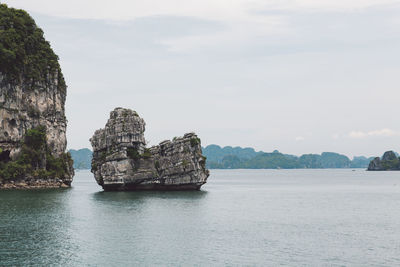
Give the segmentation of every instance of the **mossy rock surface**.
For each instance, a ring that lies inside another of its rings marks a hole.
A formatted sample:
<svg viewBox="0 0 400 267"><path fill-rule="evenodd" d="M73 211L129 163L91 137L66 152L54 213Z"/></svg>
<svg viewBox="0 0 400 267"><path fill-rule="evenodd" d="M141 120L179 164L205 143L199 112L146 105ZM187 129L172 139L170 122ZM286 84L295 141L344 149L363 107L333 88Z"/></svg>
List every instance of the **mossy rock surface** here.
<svg viewBox="0 0 400 267"><path fill-rule="evenodd" d="M58 157L53 156L47 146L46 133L46 129L43 125L27 131L24 138L19 155L15 160L0 161L0 180L21 180L27 178L57 178L62 179L66 176L69 176L73 162L69 153L65 153ZM1 150L0 154L4 152Z"/></svg>

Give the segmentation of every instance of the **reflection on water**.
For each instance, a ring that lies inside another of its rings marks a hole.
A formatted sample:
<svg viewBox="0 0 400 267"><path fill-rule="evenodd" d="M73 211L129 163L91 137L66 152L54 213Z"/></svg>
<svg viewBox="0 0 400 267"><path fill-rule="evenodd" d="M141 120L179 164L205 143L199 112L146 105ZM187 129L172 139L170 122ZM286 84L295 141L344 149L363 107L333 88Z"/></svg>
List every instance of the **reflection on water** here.
<svg viewBox="0 0 400 267"><path fill-rule="evenodd" d="M207 196L207 191L168 191L164 192L160 191L148 191L126 192L107 192L102 191L93 193L93 199L97 201L107 201L105 202L113 201L126 203L126 201L138 201L144 199L152 199L156 198L161 199L171 199L194 200L198 200L203 198Z"/></svg>
<svg viewBox="0 0 400 267"><path fill-rule="evenodd" d="M338 170L233 170L229 171L214 171L202 191L162 192L103 192L89 171L78 171L71 189L36 190L30 191L0 191L0 266L21 265L115 266L138 265L160 265L164 266L195 265L207 266L216 265L321 265L395 266L400 264L399 249L400 223L400 178L396 172L373 173L364 171Z"/></svg>

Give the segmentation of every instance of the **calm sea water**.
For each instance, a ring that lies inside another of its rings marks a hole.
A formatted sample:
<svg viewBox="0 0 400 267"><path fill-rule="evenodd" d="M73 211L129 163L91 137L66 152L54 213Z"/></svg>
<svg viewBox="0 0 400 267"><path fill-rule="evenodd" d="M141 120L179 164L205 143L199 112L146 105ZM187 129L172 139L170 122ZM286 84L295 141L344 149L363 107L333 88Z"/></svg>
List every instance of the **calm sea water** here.
<svg viewBox="0 0 400 267"><path fill-rule="evenodd" d="M235 266L239 265L256 266L400 266L400 172L369 172L359 170L213 170L207 184L198 192L102 192L89 171L78 171L71 189L24 191L0 191L0 265L8 266L13 265L113 266L144 265L181 266L185 265L208 266Z"/></svg>

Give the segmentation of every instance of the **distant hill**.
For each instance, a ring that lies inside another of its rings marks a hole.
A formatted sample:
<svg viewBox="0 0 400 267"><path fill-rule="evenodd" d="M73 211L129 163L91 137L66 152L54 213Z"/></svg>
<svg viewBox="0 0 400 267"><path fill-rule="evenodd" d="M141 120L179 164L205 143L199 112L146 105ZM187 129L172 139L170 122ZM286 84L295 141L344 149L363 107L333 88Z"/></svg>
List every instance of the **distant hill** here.
<svg viewBox="0 0 400 267"><path fill-rule="evenodd" d="M284 154L276 150L270 153L261 151L257 152L252 148L232 147L231 146L221 147L217 145L210 145L203 148L203 153L207 158L207 168L214 169L273 169L320 168L367 168L370 162L375 158L355 157L351 161L347 156L332 152L324 152L321 154L305 154L299 157L294 155ZM74 161L74 169L91 169L92 151L86 148L77 150L69 150Z"/></svg>
<svg viewBox="0 0 400 267"><path fill-rule="evenodd" d="M351 161L347 156L331 152L323 152L321 155L317 154L306 154L299 157L287 154L283 154L276 150L271 153L257 152L252 148L230 147L221 147L217 145L210 145L202 149L203 153L207 158L207 167L211 169L235 169L239 168L250 169L272 169L317 168L367 168L369 163L374 158L356 157Z"/></svg>
<svg viewBox="0 0 400 267"><path fill-rule="evenodd" d="M258 155L264 153L262 152L257 152L252 148L248 148L234 147L228 146L221 148L220 146L216 145L210 145L202 149L202 151L205 156L207 156L207 161L214 162L221 162L224 157L227 156L235 156L241 159L249 159L253 158Z"/></svg>
<svg viewBox="0 0 400 267"><path fill-rule="evenodd" d="M86 148L82 148L84 149L75 150L73 149L69 150L69 151L74 162L73 166L75 170L76 169L91 169L92 151Z"/></svg>

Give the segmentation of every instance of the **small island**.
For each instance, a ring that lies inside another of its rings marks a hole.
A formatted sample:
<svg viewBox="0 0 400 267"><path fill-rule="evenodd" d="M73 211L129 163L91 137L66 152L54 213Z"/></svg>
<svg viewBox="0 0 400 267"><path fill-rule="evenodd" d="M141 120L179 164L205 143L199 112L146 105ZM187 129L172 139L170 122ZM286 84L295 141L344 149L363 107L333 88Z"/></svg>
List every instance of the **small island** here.
<svg viewBox="0 0 400 267"><path fill-rule="evenodd" d="M368 171L381 171L396 170L400 170L400 158L392 151L386 151L382 157L382 158L377 157L371 161L368 167Z"/></svg>
<svg viewBox="0 0 400 267"><path fill-rule="evenodd" d="M199 190L202 185L206 183L209 173L206 167L206 159L202 154L200 139L193 133L188 133L181 137L175 137L172 141L168 140L161 142L159 145L147 148L144 136L145 126L144 120L133 110L121 108L117 108L110 113L110 117L104 129L97 130L90 140L93 148L92 171L98 184L102 186L105 191L166 190Z"/></svg>

